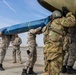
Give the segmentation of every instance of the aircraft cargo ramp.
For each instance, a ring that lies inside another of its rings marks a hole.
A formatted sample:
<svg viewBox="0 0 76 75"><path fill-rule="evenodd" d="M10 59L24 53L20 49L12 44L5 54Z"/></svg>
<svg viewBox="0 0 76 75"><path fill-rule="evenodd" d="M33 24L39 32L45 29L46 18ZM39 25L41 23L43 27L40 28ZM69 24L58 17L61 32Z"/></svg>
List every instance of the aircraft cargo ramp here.
<svg viewBox="0 0 76 75"><path fill-rule="evenodd" d="M66 6L69 10L69 11L73 12L74 15L76 11L76 0L38 0L40 4L46 8L51 11L57 10L57 9L61 10L63 6Z"/></svg>

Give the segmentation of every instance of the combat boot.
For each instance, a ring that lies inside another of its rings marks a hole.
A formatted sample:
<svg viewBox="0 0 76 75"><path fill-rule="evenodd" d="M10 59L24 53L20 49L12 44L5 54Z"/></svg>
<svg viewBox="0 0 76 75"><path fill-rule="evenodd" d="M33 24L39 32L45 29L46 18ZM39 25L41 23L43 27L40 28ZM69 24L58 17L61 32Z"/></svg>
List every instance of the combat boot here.
<svg viewBox="0 0 76 75"><path fill-rule="evenodd" d="M6 70L4 69L2 64L0 64L0 70L2 71Z"/></svg>
<svg viewBox="0 0 76 75"><path fill-rule="evenodd" d="M62 66L61 74L62 73L67 73L67 69L66 66Z"/></svg>
<svg viewBox="0 0 76 75"><path fill-rule="evenodd" d="M13 63L16 63L16 56L14 56L13 59Z"/></svg>
<svg viewBox="0 0 76 75"><path fill-rule="evenodd" d="M76 70L71 67L73 66L67 66L67 73L70 74L75 74L76 72Z"/></svg>
<svg viewBox="0 0 76 75"><path fill-rule="evenodd" d="M13 63L16 63L16 60L14 60Z"/></svg>
<svg viewBox="0 0 76 75"><path fill-rule="evenodd" d="M33 70L33 67L31 67L30 69L29 67L28 75L30 74L37 75Z"/></svg>
<svg viewBox="0 0 76 75"><path fill-rule="evenodd" d="M22 64L22 61L20 60L17 62L20 64Z"/></svg>
<svg viewBox="0 0 76 75"><path fill-rule="evenodd" d="M18 63L21 64L22 64L21 54L20 56L19 54L18 59Z"/></svg>
<svg viewBox="0 0 76 75"><path fill-rule="evenodd" d="M24 68L21 75L27 75L27 70L25 69Z"/></svg>

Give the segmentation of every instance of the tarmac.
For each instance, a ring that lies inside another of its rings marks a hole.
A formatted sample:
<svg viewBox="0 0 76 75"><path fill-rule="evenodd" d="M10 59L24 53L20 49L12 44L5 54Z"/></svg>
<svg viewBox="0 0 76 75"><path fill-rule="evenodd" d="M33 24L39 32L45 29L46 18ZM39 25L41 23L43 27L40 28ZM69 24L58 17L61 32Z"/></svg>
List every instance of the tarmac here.
<svg viewBox="0 0 76 75"><path fill-rule="evenodd" d="M5 71L0 71L0 75L21 75L22 70L26 61L27 61L27 52L26 54L27 47L21 47L20 51L21 49L22 63L22 64L17 63L13 63L12 52L12 47L9 47L7 51L5 59L3 63L3 67L5 68ZM37 50L37 61L35 65L34 70L37 74L37 75L41 75L43 72L44 59L43 56L44 58L43 51L43 47L38 47ZM76 74L59 74L62 75L76 75ZM76 64L75 63L74 68L76 68Z"/></svg>

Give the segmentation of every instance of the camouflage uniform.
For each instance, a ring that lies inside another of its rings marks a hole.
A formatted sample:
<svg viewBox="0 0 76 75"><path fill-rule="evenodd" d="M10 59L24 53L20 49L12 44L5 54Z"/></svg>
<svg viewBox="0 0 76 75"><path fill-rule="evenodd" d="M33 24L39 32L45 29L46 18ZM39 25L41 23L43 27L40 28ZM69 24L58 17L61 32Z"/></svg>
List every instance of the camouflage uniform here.
<svg viewBox="0 0 76 75"><path fill-rule="evenodd" d="M44 35L44 45L45 43L44 52L44 57L45 63L44 72L46 72L42 75L59 75L60 72L62 67L63 53L63 45L65 34L66 33L64 27L73 27L75 24L75 18L70 11L66 16L66 17L59 18L55 19L51 22L49 22L47 26L44 27L42 31L43 31Z"/></svg>
<svg viewBox="0 0 76 75"><path fill-rule="evenodd" d="M2 64L4 60L4 58L6 54L6 50L7 50L11 40L13 40L12 36L10 35L2 35L2 45L0 55L1 59L0 64Z"/></svg>
<svg viewBox="0 0 76 75"><path fill-rule="evenodd" d="M21 38L18 36L16 36L12 43L13 45L13 61L16 62L16 53L17 51L18 58L18 62L21 63L21 56L20 45L22 42Z"/></svg>
<svg viewBox="0 0 76 75"><path fill-rule="evenodd" d="M69 46L67 50L67 52L64 57L63 64L64 65L69 66L73 66L75 62L76 58L76 26L72 27L68 29L68 34L67 35L69 39L68 38Z"/></svg>
<svg viewBox="0 0 76 75"><path fill-rule="evenodd" d="M28 38L27 36L28 41L27 39L28 49L30 52L28 55L28 59L25 64L25 69L29 69L29 68L33 67L37 59L37 53L36 46L37 48L36 39L36 33L41 30L41 27L40 27L36 29L31 29L28 33Z"/></svg>

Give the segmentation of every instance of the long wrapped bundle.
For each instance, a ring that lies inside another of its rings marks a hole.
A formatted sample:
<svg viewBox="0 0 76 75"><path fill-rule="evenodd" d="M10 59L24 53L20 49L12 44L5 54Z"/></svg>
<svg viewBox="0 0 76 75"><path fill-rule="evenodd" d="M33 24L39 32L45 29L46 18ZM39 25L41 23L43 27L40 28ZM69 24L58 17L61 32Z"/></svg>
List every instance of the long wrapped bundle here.
<svg viewBox="0 0 76 75"><path fill-rule="evenodd" d="M49 17L39 20L28 22L23 23L10 26L10 27L3 29L3 32L1 29L0 32L1 32L5 35L10 35L20 33L26 32L30 30L30 29L34 29L40 27L41 27L42 24L45 25L50 21L50 17Z"/></svg>
<svg viewBox="0 0 76 75"><path fill-rule="evenodd" d="M0 31L0 36L2 36L2 34L6 31L8 27L3 27L5 28L1 28Z"/></svg>

